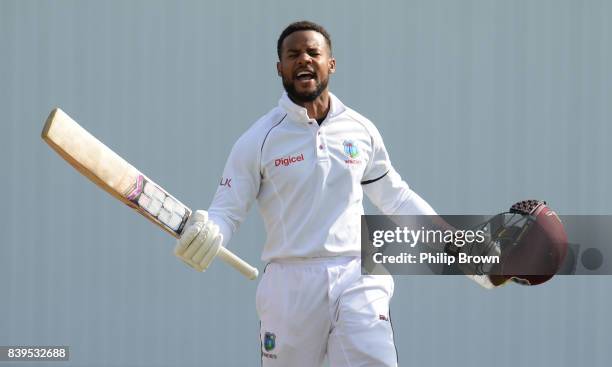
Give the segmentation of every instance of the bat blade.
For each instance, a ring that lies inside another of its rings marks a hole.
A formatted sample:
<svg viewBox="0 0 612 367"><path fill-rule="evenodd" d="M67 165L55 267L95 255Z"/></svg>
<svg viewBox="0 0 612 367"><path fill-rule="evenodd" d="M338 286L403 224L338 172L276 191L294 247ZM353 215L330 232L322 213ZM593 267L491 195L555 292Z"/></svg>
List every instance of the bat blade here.
<svg viewBox="0 0 612 367"><path fill-rule="evenodd" d="M47 119L41 135L43 140L78 171L114 197L127 205L173 236L179 238L191 213L190 208L183 204L96 138L60 109L56 108L52 111ZM222 246L218 254L220 258L234 267L250 279L257 278L257 269L251 266Z"/></svg>
<svg viewBox="0 0 612 367"><path fill-rule="evenodd" d="M176 199L105 145L87 131L60 109L56 108L51 113L45 124L41 137L62 157L80 172L97 185L119 200L132 208L175 237L180 237L184 226L191 213L189 208Z"/></svg>

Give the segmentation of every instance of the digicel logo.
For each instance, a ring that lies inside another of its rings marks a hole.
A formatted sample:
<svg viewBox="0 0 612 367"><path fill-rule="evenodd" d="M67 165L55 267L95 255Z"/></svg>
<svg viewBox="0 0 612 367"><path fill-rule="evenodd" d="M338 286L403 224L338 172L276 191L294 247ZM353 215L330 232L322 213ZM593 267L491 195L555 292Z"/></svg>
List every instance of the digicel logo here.
<svg viewBox="0 0 612 367"><path fill-rule="evenodd" d="M294 163L304 160L303 153L300 154L295 156L291 156L284 158L280 158L275 160L275 166L277 167L282 165L283 166L288 166Z"/></svg>

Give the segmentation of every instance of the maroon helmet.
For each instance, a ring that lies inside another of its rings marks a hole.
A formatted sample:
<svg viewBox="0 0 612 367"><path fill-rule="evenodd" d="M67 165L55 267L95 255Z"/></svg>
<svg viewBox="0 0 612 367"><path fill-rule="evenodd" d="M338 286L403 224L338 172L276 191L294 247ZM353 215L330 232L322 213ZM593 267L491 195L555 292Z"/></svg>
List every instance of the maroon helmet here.
<svg viewBox="0 0 612 367"><path fill-rule="evenodd" d="M501 257L499 266L490 277L495 284L501 284L510 279L518 283L526 285L535 285L543 283L552 278L560 268L565 258L568 248L567 236L561 221L555 212L548 207L544 201L534 200L525 200L512 205L508 213L503 214L503 224L492 235L492 240L498 242L501 248Z"/></svg>

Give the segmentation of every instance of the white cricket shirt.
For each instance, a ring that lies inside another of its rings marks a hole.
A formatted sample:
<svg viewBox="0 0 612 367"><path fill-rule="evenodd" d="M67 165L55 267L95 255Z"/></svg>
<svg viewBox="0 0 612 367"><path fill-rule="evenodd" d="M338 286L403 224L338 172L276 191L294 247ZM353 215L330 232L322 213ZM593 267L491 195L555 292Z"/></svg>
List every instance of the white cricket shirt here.
<svg viewBox="0 0 612 367"><path fill-rule="evenodd" d="M220 183L209 210L210 218L221 228L225 245L246 216L255 198L268 233L261 259L266 262L281 259L346 256L360 256L360 217L364 212L362 202L364 190L373 203L385 214L435 214L432 208L406 185L391 165L388 155L379 132L369 120L342 104L340 100L330 93L330 111L320 126L317 121L308 117L306 109L293 103L285 92L279 101L279 105L257 121L237 140L229 156Z"/></svg>

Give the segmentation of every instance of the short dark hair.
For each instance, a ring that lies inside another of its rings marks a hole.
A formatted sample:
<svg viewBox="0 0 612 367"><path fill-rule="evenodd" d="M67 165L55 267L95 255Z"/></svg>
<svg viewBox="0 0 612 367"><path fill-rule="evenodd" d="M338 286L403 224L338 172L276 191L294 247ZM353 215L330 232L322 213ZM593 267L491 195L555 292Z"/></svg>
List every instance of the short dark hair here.
<svg viewBox="0 0 612 367"><path fill-rule="evenodd" d="M284 29L278 39L277 44L277 53L280 61L281 57L281 51L283 42L286 37L295 32L300 31L310 30L315 31L323 35L329 48L331 55L332 45L331 38L328 32L320 25L313 22L303 20L291 23Z"/></svg>

